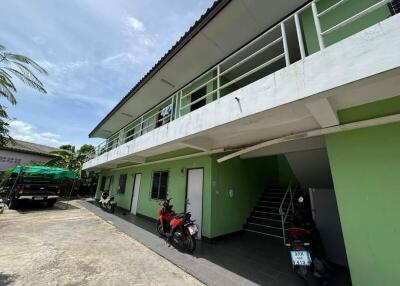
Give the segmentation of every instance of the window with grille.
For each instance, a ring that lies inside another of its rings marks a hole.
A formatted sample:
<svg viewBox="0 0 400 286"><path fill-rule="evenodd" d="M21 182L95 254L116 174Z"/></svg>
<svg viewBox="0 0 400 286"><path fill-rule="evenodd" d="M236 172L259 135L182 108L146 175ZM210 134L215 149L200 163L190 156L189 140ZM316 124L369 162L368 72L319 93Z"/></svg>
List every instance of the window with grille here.
<svg viewBox="0 0 400 286"><path fill-rule="evenodd" d="M122 174L124 175L120 175L119 180L119 184L118 193L122 194L125 193L126 183L127 178L127 174Z"/></svg>
<svg viewBox="0 0 400 286"><path fill-rule="evenodd" d="M158 171L153 173L153 181L151 193L151 198L153 199L157 199L161 200L166 199L167 195L168 181L168 171Z"/></svg>

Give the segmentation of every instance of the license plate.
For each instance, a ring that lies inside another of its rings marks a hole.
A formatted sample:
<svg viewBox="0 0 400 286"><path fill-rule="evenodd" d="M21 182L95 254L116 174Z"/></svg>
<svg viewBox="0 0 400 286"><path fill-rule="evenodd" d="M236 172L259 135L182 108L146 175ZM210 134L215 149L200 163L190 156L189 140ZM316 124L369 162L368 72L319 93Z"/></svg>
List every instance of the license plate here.
<svg viewBox="0 0 400 286"><path fill-rule="evenodd" d="M33 197L33 200L44 200L44 197Z"/></svg>
<svg viewBox="0 0 400 286"><path fill-rule="evenodd" d="M197 233L198 231L198 229L196 225L190 225L192 226L188 226L188 228L190 235L193 235Z"/></svg>
<svg viewBox="0 0 400 286"><path fill-rule="evenodd" d="M291 251L292 264L295 265L302 265L309 266L311 263L311 259L310 255L308 251Z"/></svg>

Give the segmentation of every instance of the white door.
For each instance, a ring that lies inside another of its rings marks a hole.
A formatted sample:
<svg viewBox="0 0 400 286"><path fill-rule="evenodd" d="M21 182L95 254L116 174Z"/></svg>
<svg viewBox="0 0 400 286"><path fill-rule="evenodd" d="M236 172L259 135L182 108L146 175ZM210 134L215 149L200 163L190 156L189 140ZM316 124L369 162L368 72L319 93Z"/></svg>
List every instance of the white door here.
<svg viewBox="0 0 400 286"><path fill-rule="evenodd" d="M194 221L195 219L195 224L197 224L199 228L198 239L202 238L201 237L202 215L202 203L203 181L203 169L189 169L188 172L187 196L187 204L186 206L187 212L190 212Z"/></svg>
<svg viewBox="0 0 400 286"><path fill-rule="evenodd" d="M136 214L138 198L140 187L141 177L141 173L136 173L134 176L134 180L133 195L132 199L131 212L132 214Z"/></svg>

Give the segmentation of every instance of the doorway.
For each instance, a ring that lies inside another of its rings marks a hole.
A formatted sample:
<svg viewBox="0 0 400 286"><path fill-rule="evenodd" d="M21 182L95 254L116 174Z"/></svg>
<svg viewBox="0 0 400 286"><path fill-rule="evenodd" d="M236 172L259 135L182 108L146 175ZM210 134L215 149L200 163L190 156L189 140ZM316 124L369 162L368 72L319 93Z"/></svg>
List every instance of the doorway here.
<svg viewBox="0 0 400 286"><path fill-rule="evenodd" d="M131 208L131 213L135 215L136 215L138 199L139 192L140 188L141 178L142 173L137 173L135 174L134 175L134 179L133 190Z"/></svg>
<svg viewBox="0 0 400 286"><path fill-rule="evenodd" d="M201 239L202 213L202 204L203 182L203 168L199 169L188 169L187 174L187 183L186 206L186 211L191 213L193 219L198 226L199 230L197 237L197 239Z"/></svg>

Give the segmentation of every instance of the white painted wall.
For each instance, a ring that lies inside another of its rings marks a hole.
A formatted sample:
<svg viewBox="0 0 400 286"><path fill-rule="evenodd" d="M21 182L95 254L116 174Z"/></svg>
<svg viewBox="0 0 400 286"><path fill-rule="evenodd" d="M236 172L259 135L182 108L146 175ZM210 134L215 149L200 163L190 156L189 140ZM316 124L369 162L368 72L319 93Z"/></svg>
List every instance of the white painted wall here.
<svg viewBox="0 0 400 286"><path fill-rule="evenodd" d="M198 133L271 109L312 96L317 97L322 93L347 84L400 67L400 54L392 48L400 46L400 14L390 18L306 58L236 91L218 100L131 141L84 164L84 170L109 162L115 161L136 153L171 142L185 139ZM240 108L235 97L240 100Z"/></svg>
<svg viewBox="0 0 400 286"><path fill-rule="evenodd" d="M47 162L51 159L49 157L32 154L30 154L18 152L6 150L0 150L0 172L4 171L17 165L24 164L28 164L34 162Z"/></svg>
<svg viewBox="0 0 400 286"><path fill-rule="evenodd" d="M327 257L329 261L342 266L348 266L346 253L337 205L335 193L333 189L310 189L310 195L313 213L313 217L320 234Z"/></svg>
<svg viewBox="0 0 400 286"><path fill-rule="evenodd" d="M316 150L312 150L289 153L285 154L285 155L292 170L300 184L303 189L314 188L333 188L333 184L329 161L326 149L318 149Z"/></svg>

